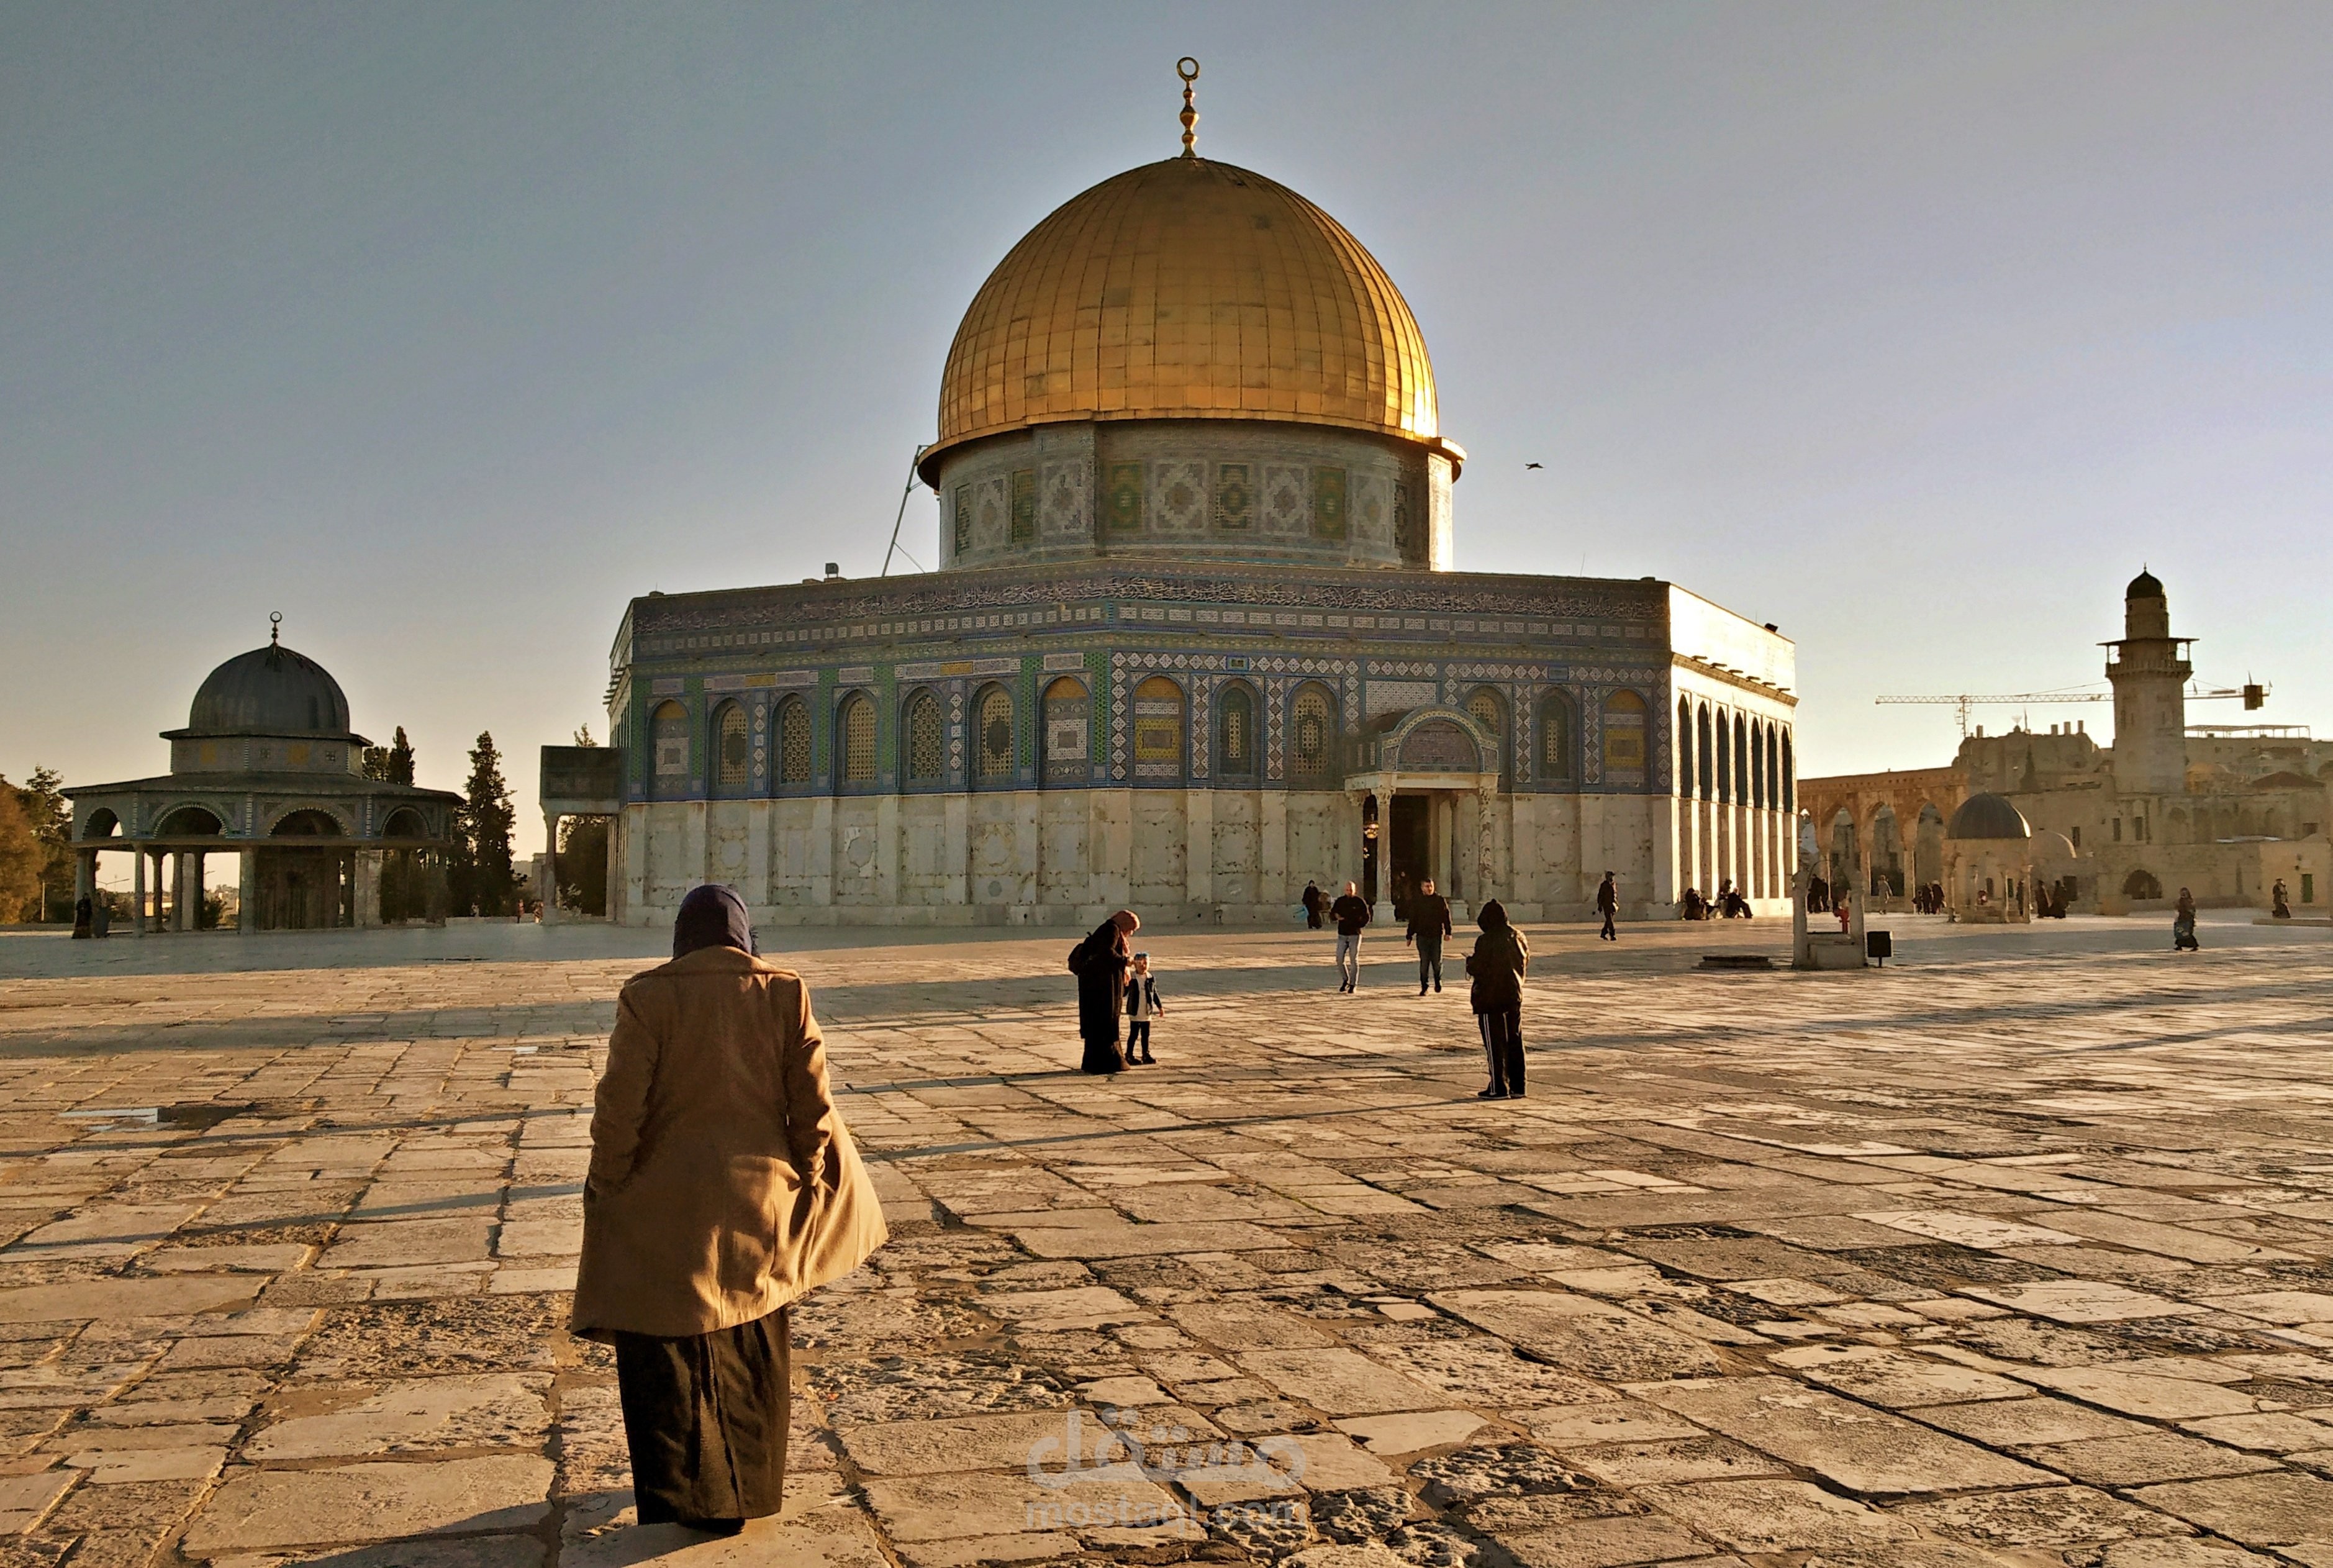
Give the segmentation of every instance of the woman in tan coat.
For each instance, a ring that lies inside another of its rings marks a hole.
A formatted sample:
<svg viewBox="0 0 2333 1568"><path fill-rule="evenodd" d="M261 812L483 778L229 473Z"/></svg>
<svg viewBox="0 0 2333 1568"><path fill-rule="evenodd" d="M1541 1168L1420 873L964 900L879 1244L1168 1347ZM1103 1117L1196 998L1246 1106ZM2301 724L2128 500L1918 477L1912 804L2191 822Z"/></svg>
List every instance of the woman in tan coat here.
<svg viewBox="0 0 2333 1568"><path fill-rule="evenodd" d="M605 1073L598 1084L573 1332L613 1344L640 1523L675 1522L725 1534L780 1509L789 1419L789 1303L852 1270L888 1237L879 1205L830 1095L821 1040L801 977L755 957L744 906L727 887L698 886L685 898L675 924L674 961L634 977L622 989Z"/></svg>

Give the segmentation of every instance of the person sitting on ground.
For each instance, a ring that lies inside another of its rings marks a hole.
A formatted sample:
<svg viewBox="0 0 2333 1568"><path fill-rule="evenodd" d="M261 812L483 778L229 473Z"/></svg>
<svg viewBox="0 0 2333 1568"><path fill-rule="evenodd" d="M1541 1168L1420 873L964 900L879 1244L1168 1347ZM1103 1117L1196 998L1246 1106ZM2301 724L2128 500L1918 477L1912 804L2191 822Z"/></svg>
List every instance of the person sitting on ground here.
<svg viewBox="0 0 2333 1568"><path fill-rule="evenodd" d="M744 905L729 888L700 885L683 899L674 927L674 958L622 986L604 1073L597 1084L571 1332L611 1345L639 1520L729 1534L781 1508L789 1421L791 1303L856 1268L888 1237L879 1202L832 1099L822 1044L805 985L796 974L755 957Z"/></svg>

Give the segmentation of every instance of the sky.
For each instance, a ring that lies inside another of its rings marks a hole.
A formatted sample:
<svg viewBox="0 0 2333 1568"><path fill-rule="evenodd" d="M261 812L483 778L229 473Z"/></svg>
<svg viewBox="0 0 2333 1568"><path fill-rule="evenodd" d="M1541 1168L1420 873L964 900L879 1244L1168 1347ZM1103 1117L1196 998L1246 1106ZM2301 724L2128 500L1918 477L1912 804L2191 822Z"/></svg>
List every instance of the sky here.
<svg viewBox="0 0 2333 1568"><path fill-rule="evenodd" d="M2164 580L2205 686L2269 681L2267 710L2192 707L2190 720L2333 725L2326 615L2333 515L2333 5L113 5L0 3L0 774L53 765L76 783L157 774L201 678L283 619L283 640L335 672L366 735L408 729L425 784L458 788L474 737L491 730L519 801L521 851L540 848L534 748L604 726L609 646L630 596L878 571L911 452L934 434L940 364L963 308L1013 241L1077 191L1178 149L1176 56L1199 57L1200 152L1270 174L1338 216L1404 289L1433 352L1445 432L1472 455L1455 495L1460 569L1668 578L1797 640L1804 774L1943 765L1958 740L1949 707L1874 706L1876 695L2097 688L2126 582L2146 563ZM918 488L902 540L931 562L937 509ZM2031 720L2111 728L2105 705L2029 710Z"/></svg>

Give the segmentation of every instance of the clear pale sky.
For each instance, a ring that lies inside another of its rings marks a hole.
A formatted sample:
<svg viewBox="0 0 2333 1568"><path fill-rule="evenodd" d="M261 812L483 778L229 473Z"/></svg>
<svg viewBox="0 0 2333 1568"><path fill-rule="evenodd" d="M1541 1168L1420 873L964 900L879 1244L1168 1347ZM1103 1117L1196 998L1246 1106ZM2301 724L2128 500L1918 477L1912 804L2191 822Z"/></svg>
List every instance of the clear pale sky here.
<svg viewBox="0 0 2333 1568"><path fill-rule="evenodd" d="M1435 356L1445 431L1473 455L1455 495L1462 569L1667 577L1797 639L1804 772L1940 765L1956 744L1949 709L1874 707L1878 692L2019 691L2097 682L2126 580L2150 563L2207 684L2271 680L2268 719L2333 727L2326 612L2333 512L2333 5L1266 6L1226 5L0 5L0 772L48 764L83 783L154 773L202 675L284 618L285 640L336 672L367 735L409 730L426 784L457 787L472 736L491 728L520 798L521 849L539 847L533 748L605 724L606 651L629 596L878 570L911 449L933 435L940 362L962 308L1013 240L1079 189L1177 149L1176 56L1202 58L1200 150L1290 183L1343 220L1406 291ZM936 509L918 490L904 538L930 562ZM2107 707L2033 711L2106 733Z"/></svg>

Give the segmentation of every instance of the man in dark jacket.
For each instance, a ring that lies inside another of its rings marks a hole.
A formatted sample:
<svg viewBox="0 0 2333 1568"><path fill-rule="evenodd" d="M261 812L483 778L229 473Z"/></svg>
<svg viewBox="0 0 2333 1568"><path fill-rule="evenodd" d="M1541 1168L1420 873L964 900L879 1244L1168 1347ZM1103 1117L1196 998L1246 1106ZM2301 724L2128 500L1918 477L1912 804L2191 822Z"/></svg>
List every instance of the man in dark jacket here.
<svg viewBox="0 0 2333 1568"><path fill-rule="evenodd" d="M1617 941L1616 923L1618 902L1616 872L1607 870L1596 893L1595 903L1602 920L1599 937L1603 940Z"/></svg>
<svg viewBox="0 0 2333 1568"><path fill-rule="evenodd" d="M1470 1001L1483 1035L1490 1073L1490 1083L1477 1097L1487 1099L1525 1097L1524 1053L1520 1037L1520 1011L1524 975L1528 967L1529 948L1521 932L1511 925L1502 904L1493 899L1485 903L1477 920L1483 932L1465 967L1473 980Z"/></svg>
<svg viewBox="0 0 2333 1568"><path fill-rule="evenodd" d="M1338 936L1337 962L1340 976L1340 994L1357 991L1361 931L1372 919L1369 904L1359 897L1357 884L1349 880L1345 885L1345 892L1330 906L1330 915L1335 920Z"/></svg>
<svg viewBox="0 0 2333 1568"><path fill-rule="evenodd" d="M1126 1064L1119 1047L1119 1018L1124 1005L1125 976L1131 961L1128 937L1140 927L1138 916L1120 909L1070 951L1068 968L1078 976L1080 1024L1084 1050L1080 1071L1090 1073L1116 1073Z"/></svg>
<svg viewBox="0 0 2333 1568"><path fill-rule="evenodd" d="M1437 993L1442 989L1441 965L1442 942L1452 931L1447 900L1438 894L1432 878L1421 880L1418 892L1409 899L1406 942L1416 945L1419 964L1419 995L1426 995L1430 973L1433 989Z"/></svg>
<svg viewBox="0 0 2333 1568"><path fill-rule="evenodd" d="M1322 912L1327 901L1317 884L1309 880L1301 901L1306 914L1308 928L1316 929L1322 928Z"/></svg>

